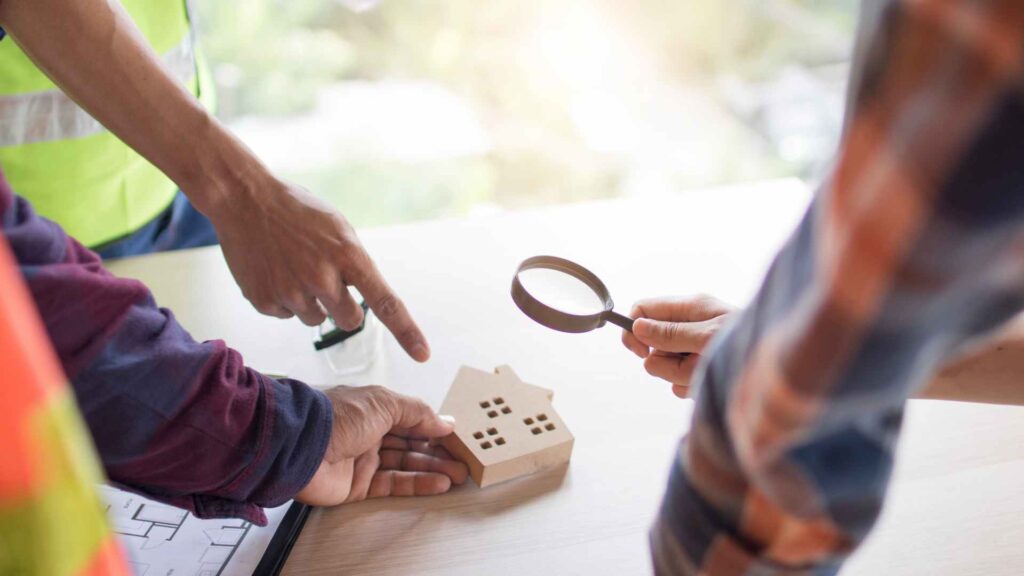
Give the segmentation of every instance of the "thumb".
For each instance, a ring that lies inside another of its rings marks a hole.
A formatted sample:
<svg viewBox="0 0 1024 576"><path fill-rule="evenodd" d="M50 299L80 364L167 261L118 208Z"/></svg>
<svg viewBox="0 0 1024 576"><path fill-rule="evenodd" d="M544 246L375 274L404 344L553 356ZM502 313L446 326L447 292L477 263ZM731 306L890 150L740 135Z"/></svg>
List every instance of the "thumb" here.
<svg viewBox="0 0 1024 576"><path fill-rule="evenodd" d="M396 394L392 417L393 426L390 433L400 436L430 439L446 436L454 432L454 419L449 416L440 417L423 401L410 397Z"/></svg>
<svg viewBox="0 0 1024 576"><path fill-rule="evenodd" d="M635 321L633 328L633 334L641 343L663 352L682 353L700 352L704 346L706 338L701 330L696 327L702 323L692 323L670 322L640 318Z"/></svg>

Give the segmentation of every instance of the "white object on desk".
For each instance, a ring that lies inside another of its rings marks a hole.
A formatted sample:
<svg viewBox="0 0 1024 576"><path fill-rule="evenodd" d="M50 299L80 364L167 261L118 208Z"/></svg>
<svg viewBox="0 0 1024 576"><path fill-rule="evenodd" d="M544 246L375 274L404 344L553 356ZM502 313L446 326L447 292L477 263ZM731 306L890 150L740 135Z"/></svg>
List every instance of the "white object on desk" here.
<svg viewBox="0 0 1024 576"><path fill-rule="evenodd" d="M381 355L382 345L382 329L379 321L371 311L366 311L362 330L340 342L318 351L318 358L327 364L333 374L340 378L349 377L355 377L369 372ZM321 328L313 328L313 335L318 338L322 336Z"/></svg>

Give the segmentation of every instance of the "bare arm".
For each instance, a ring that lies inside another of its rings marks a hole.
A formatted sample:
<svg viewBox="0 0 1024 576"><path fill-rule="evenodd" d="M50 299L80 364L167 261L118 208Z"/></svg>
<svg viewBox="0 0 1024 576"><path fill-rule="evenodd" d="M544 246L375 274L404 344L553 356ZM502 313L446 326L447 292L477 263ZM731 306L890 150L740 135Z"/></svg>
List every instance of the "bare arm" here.
<svg viewBox="0 0 1024 576"><path fill-rule="evenodd" d="M917 394L917 398L1020 405L1024 405L1024 315L1015 318L1005 328L978 347L950 363L923 389Z"/></svg>
<svg viewBox="0 0 1024 576"><path fill-rule="evenodd" d="M637 321L632 332L622 332L623 344L643 360L645 369L652 375L671 382L673 393L682 398L688 397L694 370L712 337L741 311L713 297L704 295L688 297L664 297L645 300L635 303L632 314ZM1000 330L961 355L955 357L925 386L915 394L914 398L972 402L1024 405L1024 314L1016 317Z"/></svg>
<svg viewBox="0 0 1024 576"><path fill-rule="evenodd" d="M0 6L0 22L29 57L70 96L105 126L162 170L184 190L200 211L211 215L224 200L228 190L237 189L241 180L270 177L264 166L206 112L196 99L168 73L119 3L113 0L5 0Z"/></svg>
<svg viewBox="0 0 1024 576"><path fill-rule="evenodd" d="M347 286L357 287L369 305L413 358L423 362L430 356L426 340L400 299L389 287L344 217L303 189L279 180L169 75L120 5L115 0L3 0L0 4L0 24L57 85L112 132L166 173L214 224L228 264L245 297L262 313L284 318L295 315L308 325L320 324L328 312L341 327L352 329L362 321L362 310L349 293Z"/></svg>

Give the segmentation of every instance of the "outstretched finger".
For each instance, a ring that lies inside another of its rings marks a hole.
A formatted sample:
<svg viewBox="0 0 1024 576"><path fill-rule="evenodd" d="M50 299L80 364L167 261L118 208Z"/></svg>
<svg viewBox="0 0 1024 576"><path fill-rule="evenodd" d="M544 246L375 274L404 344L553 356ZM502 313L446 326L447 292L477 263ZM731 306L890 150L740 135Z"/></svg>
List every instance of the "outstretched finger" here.
<svg viewBox="0 0 1024 576"><path fill-rule="evenodd" d="M367 497L374 498L392 496L421 496L441 494L446 492L451 488L452 482L450 478L444 474L429 472L414 472L394 470L379 470L373 477Z"/></svg>
<svg viewBox="0 0 1024 576"><path fill-rule="evenodd" d="M345 502L354 502L366 499L374 475L380 467L381 458L379 452L373 450L369 450L356 458L353 467L351 488Z"/></svg>
<svg viewBox="0 0 1024 576"><path fill-rule="evenodd" d="M396 338L405 351L416 361L423 362L429 359L430 353L426 339L401 300L390 287L367 256L366 263L367 270L357 276L358 280L354 284L360 291L369 307Z"/></svg>
<svg viewBox="0 0 1024 576"><path fill-rule="evenodd" d="M431 445L430 441L415 439L388 434L382 440L382 449L401 450L412 451L436 457L450 460L454 459L448 451L442 446L438 445Z"/></svg>
<svg viewBox="0 0 1024 576"><path fill-rule="evenodd" d="M465 464L454 460L444 459L412 451L392 450L385 449L380 451L380 470L402 470L412 472L431 472L443 474L449 477L454 484L459 485L463 484L468 476L468 470Z"/></svg>

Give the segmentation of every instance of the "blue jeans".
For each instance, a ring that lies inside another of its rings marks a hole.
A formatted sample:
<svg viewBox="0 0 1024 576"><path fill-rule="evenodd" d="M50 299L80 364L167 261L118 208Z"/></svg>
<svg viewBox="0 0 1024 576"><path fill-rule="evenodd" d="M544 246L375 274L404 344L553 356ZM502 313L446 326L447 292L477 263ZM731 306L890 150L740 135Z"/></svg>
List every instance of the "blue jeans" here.
<svg viewBox="0 0 1024 576"><path fill-rule="evenodd" d="M211 222L193 207L188 199L182 192L178 191L170 206L143 227L123 238L105 244L93 250L104 259L108 259L219 244L216 233Z"/></svg>

